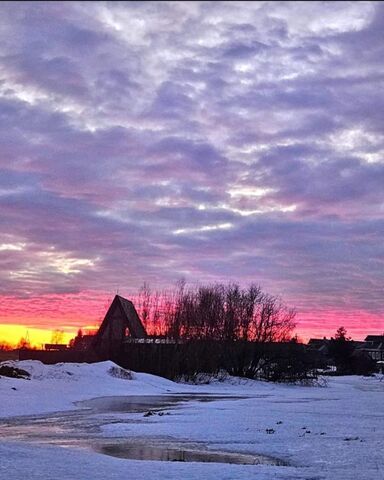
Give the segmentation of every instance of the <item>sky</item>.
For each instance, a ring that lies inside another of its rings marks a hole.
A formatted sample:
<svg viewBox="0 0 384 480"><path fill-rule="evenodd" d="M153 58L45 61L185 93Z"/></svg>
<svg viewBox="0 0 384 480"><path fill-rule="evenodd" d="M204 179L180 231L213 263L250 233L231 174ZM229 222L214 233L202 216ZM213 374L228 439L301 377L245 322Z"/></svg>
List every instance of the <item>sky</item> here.
<svg viewBox="0 0 384 480"><path fill-rule="evenodd" d="M115 293L131 298L145 281L154 289L170 288L181 279L192 285L222 282L255 283L297 309L297 335L304 337L330 335L342 324L354 339L384 332L384 137L384 3L378 2L2 2L0 12L0 340L14 341L27 331L32 341L48 341L51 330L61 328L69 336L80 327L99 323Z"/></svg>

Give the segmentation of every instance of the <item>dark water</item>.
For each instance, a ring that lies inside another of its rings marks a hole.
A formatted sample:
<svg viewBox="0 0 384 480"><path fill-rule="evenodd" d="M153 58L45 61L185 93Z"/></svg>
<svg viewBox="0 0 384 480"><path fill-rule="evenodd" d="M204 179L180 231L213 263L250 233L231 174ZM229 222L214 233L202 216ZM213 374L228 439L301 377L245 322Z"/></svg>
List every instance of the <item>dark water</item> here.
<svg viewBox="0 0 384 480"><path fill-rule="evenodd" d="M222 463L248 465L256 465L258 464L282 466L287 464L281 460L261 455L241 454L243 453L213 451L205 449L192 448L186 449L187 448L178 447L176 443L172 446L162 445L149 445L125 443L127 444L108 444L100 447L95 451L120 458L133 459L138 460L184 462L199 462Z"/></svg>
<svg viewBox="0 0 384 480"><path fill-rule="evenodd" d="M174 407L181 403L190 401L207 402L211 402L221 400L239 400L245 398L238 396L217 396L181 394L183 395L143 396L123 396L101 397L83 401L76 402L76 405L82 408L86 408L98 413L137 413L151 411L158 411Z"/></svg>
<svg viewBox="0 0 384 480"><path fill-rule="evenodd" d="M116 423L139 423L143 421L143 417L155 414L161 415L180 407L183 403L192 401L209 402L240 399L245 397L238 397L198 395L168 395L164 396L135 396L101 397L75 403L80 409L67 412L58 412L51 414L17 417L0 420L0 441L20 441L24 442L55 445L74 448L85 448L103 454L120 458L140 460L190 462L204 462L227 463L249 465L287 465L282 460L260 455L254 455L235 452L211 451L208 443L193 444L177 439L168 438L164 439L147 437L133 438L117 438L109 439L103 438L100 427L107 424ZM143 413L139 418L127 418L126 413Z"/></svg>

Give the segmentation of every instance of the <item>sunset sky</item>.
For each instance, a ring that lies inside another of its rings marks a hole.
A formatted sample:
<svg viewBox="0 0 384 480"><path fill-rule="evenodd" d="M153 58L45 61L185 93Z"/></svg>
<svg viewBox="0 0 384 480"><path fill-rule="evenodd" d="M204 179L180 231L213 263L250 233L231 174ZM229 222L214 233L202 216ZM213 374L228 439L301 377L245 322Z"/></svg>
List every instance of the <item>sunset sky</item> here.
<svg viewBox="0 0 384 480"><path fill-rule="evenodd" d="M220 282L256 283L297 309L297 334L302 337L332 335L341 324L355 340L384 332L384 2L40 2L3 2L0 11L0 340L14 342L27 333L33 343L49 341L53 329L64 329L67 340L78 328L98 324L116 292L127 297L134 296L145 280L153 289L170 288L183 277L191 285Z"/></svg>

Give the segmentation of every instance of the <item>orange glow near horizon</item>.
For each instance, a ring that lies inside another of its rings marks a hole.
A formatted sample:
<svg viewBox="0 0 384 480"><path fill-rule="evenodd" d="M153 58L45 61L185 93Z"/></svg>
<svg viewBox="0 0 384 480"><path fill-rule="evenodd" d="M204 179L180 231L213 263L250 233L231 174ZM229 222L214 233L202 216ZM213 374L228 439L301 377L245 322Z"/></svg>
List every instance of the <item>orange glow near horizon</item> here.
<svg viewBox="0 0 384 480"><path fill-rule="evenodd" d="M32 346L40 348L45 343L51 343L53 330L63 330L63 343L68 343L70 339L75 337L80 327L84 333L97 330L115 294L96 291L85 291L77 294L51 295L29 298L0 297L0 343L5 342L14 346L28 334L29 340ZM351 312L332 310L316 309L312 311L299 311L297 318L297 326L294 332L302 341L306 342L312 337L320 338L333 336L339 326L344 326L349 336L356 340L363 340L367 334L382 334L384 330L384 324L382 316L375 314L361 311L357 312ZM129 298L135 303L134 296L122 293L124 297Z"/></svg>
<svg viewBox="0 0 384 480"><path fill-rule="evenodd" d="M63 343L67 343L76 336L78 330L82 329L83 333L97 330L113 297L111 294L85 291L77 294L51 295L29 298L16 298L8 296L0 296L0 343L5 342L14 346L28 334L29 340L32 346L40 348L45 343L51 343L53 330L59 330L63 332Z"/></svg>
<svg viewBox="0 0 384 480"><path fill-rule="evenodd" d="M52 333L55 328L50 330L46 329L32 328L26 325L6 324L0 324L0 343L4 342L14 347L19 343L20 339L28 337L30 343L32 347L41 348L47 343L51 343L52 337ZM70 340L76 336L77 330L72 331L63 331L63 339L62 343L68 344Z"/></svg>
<svg viewBox="0 0 384 480"><path fill-rule="evenodd" d="M52 343L52 334L54 330L60 330L62 333L62 343L68 345L69 341L75 337L79 329L65 331L59 327L56 327L52 329L46 329L32 328L27 325L5 324L0 324L0 344L4 343L13 347L17 345L22 338L25 339L28 337L30 345L36 348L41 348L47 343ZM88 326L80 327L83 333L83 334L94 333L98 328L97 324L93 326Z"/></svg>

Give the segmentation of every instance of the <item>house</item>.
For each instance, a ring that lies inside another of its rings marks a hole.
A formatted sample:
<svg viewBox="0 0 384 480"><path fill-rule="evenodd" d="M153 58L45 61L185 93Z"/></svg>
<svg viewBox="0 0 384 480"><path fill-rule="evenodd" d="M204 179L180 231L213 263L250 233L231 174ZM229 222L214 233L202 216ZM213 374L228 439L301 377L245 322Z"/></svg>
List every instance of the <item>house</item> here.
<svg viewBox="0 0 384 480"><path fill-rule="evenodd" d="M361 349L365 344L365 342L349 340L343 345L348 348L343 353L339 351L338 355L335 351L335 340L324 337L323 339L318 339L314 338L310 339L307 345L307 350L312 356L319 368L325 368L332 367L334 370L337 363L335 355L340 356L342 354L347 357L350 355L354 356L356 366L359 362L363 364L365 362L364 358L367 357L367 353Z"/></svg>
<svg viewBox="0 0 384 480"><path fill-rule="evenodd" d="M367 354L376 362L384 361L384 335L368 335L365 339L363 343L358 347L358 350Z"/></svg>
<svg viewBox="0 0 384 480"><path fill-rule="evenodd" d="M145 329L132 302L118 295L116 295L110 306L100 327L92 342L92 347L97 351L106 354L116 354L120 349L123 344L125 339L129 338L138 339L145 339L148 337Z"/></svg>
<svg viewBox="0 0 384 480"><path fill-rule="evenodd" d="M311 338L308 343L308 346L310 350L312 350L320 352L327 355L329 346L330 340L325 337L323 339Z"/></svg>

